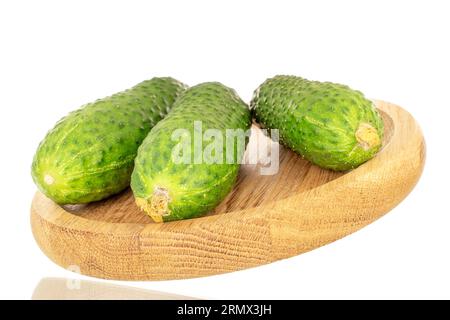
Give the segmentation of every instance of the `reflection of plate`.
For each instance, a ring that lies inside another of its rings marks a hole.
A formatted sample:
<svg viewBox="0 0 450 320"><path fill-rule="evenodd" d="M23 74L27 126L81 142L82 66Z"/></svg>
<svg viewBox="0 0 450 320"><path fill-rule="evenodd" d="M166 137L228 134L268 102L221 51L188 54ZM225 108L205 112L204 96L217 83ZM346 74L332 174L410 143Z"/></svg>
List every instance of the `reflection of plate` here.
<svg viewBox="0 0 450 320"><path fill-rule="evenodd" d="M43 278L38 284L33 293L32 300L195 300L195 298L188 297L167 293L141 289L98 282L74 279L54 278Z"/></svg>
<svg viewBox="0 0 450 320"><path fill-rule="evenodd" d="M373 159L354 170L343 174L321 169L312 165L287 149L280 149L280 166L277 175L262 176L256 165L243 165L235 188L213 213L202 218L159 224L155 224L137 208L129 190L108 200L76 208L62 208L38 192L33 201L31 212L32 229L36 240L45 254L62 267L78 266L82 274L109 279L146 280L189 278L233 271L268 263L305 252L339 239L365 226L386 213L401 201L411 190L419 178L425 161L425 149L423 137L419 127L409 113L397 106L383 102L376 102L377 106L382 112L385 125L385 138L383 150Z"/></svg>

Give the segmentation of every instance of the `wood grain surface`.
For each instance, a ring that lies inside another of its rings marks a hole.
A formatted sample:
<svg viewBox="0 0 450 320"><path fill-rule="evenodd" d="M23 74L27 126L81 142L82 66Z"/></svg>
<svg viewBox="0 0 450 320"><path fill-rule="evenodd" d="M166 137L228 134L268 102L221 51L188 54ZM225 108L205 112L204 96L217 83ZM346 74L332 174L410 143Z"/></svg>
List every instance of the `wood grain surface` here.
<svg viewBox="0 0 450 320"><path fill-rule="evenodd" d="M288 149L280 148L280 168L277 174L269 176L260 175L259 165L243 165L235 188L213 212L202 218L159 224L154 223L136 207L130 189L105 201L82 206L59 206L38 191L34 197L31 209L31 223L34 236L41 249L51 259L64 268L75 266L84 274L107 279L136 280L156 280L190 278L234 271L264 264L303 253L336 240L354 232L382 216L399 203L412 189L420 177L425 161L425 144L420 128L410 114L398 106L386 102L376 101L385 123L385 137L382 150L376 157L356 169L346 173L338 173L321 169L304 160ZM259 129L253 127L252 139L256 139Z"/></svg>

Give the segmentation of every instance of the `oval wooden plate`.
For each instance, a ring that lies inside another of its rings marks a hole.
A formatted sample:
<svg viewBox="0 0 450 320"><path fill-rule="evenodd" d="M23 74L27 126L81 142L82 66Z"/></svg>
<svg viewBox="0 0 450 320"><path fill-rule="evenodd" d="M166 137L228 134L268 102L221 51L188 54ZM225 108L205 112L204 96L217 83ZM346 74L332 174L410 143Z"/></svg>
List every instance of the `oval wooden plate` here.
<svg viewBox="0 0 450 320"><path fill-rule="evenodd" d="M154 223L135 206L132 194L129 190L107 200L79 207L60 207L38 191L33 200L31 210L31 223L34 236L41 249L51 259L64 268L77 266L82 274L109 279L136 280L156 280L189 278L223 273L253 267L300 254L329 243L350 234L376 220L397 205L412 189L420 177L425 162L425 144L420 128L410 114L398 106L380 101L376 101L377 108L382 111L385 127L385 139L383 149L376 157L354 170L343 174L321 169L309 163L287 149L280 148L280 168L276 175L268 176L260 175L259 167L254 165L243 165L235 188L214 212L202 218L159 224Z"/></svg>

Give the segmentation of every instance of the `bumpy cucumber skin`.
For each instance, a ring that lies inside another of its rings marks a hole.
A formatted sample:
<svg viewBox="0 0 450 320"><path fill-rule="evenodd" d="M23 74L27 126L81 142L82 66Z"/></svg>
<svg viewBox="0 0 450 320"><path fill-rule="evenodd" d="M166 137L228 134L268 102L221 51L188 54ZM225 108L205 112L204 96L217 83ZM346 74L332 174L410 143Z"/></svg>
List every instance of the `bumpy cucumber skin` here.
<svg viewBox="0 0 450 320"><path fill-rule="evenodd" d="M383 120L369 99L368 101L361 92L351 89L347 86L335 83L311 81L296 76L276 76L265 81L255 92L250 106L257 122L266 128L279 130L280 142L320 167L337 171L345 171L356 167L373 157L380 150L383 133ZM356 138L355 134L361 124L369 124L373 129L372 137L376 142L368 148L361 145Z"/></svg>
<svg viewBox="0 0 450 320"><path fill-rule="evenodd" d="M225 135L225 129L241 129L245 133L251 126L251 117L249 108L237 95L233 90L219 83L212 82L198 85L185 91L176 102L171 113L154 127L139 148L131 181L131 187L139 206L158 222L177 220L198 217L213 209L231 190L238 174L239 162L243 155L235 150L235 159L233 164L224 163L220 164L192 164L174 163L172 156L172 150L179 141L173 141L171 135L174 130L182 128L187 129L193 138L194 132L194 121L201 121L203 132L208 129L218 129ZM159 221L141 204L143 200L150 204L154 193L158 188L168 191L168 210ZM226 147L224 143L223 154L226 155ZM191 154L195 150L191 145ZM208 144L204 143L203 148Z"/></svg>
<svg viewBox="0 0 450 320"><path fill-rule="evenodd" d="M41 192L59 204L76 204L87 203L103 199L119 192L128 187L138 148L152 127L158 123L170 110L175 100L186 88L183 84L174 79L166 77L147 80L130 89L85 105L60 120L39 145L32 163L32 177Z"/></svg>

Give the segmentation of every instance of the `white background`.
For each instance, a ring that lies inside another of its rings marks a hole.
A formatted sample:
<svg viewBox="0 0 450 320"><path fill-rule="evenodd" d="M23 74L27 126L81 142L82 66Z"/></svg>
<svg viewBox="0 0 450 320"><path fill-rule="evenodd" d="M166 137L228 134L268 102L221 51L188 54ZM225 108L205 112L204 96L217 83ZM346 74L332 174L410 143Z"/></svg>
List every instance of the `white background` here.
<svg viewBox="0 0 450 320"><path fill-rule="evenodd" d="M35 188L30 177L30 164L38 143L59 118L82 104L127 88L147 78L170 75L192 85L205 81L219 81L234 88L248 102L252 92L265 78L278 74L294 74L317 80L326 80L345 83L364 92L368 97L383 99L399 104L411 112L421 125L427 141L427 162L423 176L414 191L392 212L366 228L337 242L303 255L269 265L235 273L198 279L177 281L122 283L126 285L205 298L450 298L450 229L449 190L450 46L450 9L448 1L233 1L108 1L0 1L0 77L1 147L0 298L29 298L42 277L79 277L51 263L34 243L29 224L29 207Z"/></svg>

